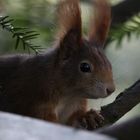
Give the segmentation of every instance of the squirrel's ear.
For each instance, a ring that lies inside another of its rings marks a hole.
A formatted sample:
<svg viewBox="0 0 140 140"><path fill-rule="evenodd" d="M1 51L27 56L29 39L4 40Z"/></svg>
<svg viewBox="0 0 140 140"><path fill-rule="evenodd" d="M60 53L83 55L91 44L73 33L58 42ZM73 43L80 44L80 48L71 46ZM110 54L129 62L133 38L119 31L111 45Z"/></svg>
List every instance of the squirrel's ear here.
<svg viewBox="0 0 140 140"><path fill-rule="evenodd" d="M111 10L110 6L107 1L108 0L95 0L93 1L94 9L94 16L91 17L90 27L89 36L89 41L93 44L97 45L98 46L103 46L105 42L108 32L110 26L111 16Z"/></svg>
<svg viewBox="0 0 140 140"><path fill-rule="evenodd" d="M80 46L81 38L81 15L79 5L79 1L77 0L67 0L63 1L61 0L58 6L58 14L59 26L59 31L57 35L57 39L59 40L61 49L63 51L69 51L74 50L78 47Z"/></svg>

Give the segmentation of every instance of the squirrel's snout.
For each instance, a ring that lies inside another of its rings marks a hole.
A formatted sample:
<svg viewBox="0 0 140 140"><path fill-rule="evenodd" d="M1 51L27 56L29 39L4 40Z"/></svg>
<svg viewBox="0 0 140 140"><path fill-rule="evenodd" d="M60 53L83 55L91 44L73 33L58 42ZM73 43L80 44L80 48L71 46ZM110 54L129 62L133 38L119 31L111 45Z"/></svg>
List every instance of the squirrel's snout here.
<svg viewBox="0 0 140 140"><path fill-rule="evenodd" d="M109 95L115 91L115 85L114 84L110 84L112 85L108 85L106 88L106 92L108 96Z"/></svg>

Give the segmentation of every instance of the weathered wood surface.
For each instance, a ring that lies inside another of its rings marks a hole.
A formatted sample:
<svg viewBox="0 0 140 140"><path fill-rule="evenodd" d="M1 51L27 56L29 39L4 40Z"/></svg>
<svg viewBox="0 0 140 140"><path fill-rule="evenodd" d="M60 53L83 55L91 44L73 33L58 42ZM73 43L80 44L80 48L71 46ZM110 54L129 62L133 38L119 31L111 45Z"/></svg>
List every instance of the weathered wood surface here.
<svg viewBox="0 0 140 140"><path fill-rule="evenodd" d="M92 133L84 131L74 129L65 127L63 126L57 125L50 123L34 119L28 117L24 117L7 113L0 112L0 140L115 140L113 139L101 134Z"/></svg>
<svg viewBox="0 0 140 140"><path fill-rule="evenodd" d="M117 96L115 100L111 103L102 107L101 106L101 111L100 111L103 117L105 118L102 127L107 124L107 125L115 123L117 121L128 112L134 108L134 107L140 103L140 79L133 84L133 85L126 89Z"/></svg>
<svg viewBox="0 0 140 140"><path fill-rule="evenodd" d="M106 134L106 135L114 137L120 140L140 140L140 116L136 116L138 117L132 118L121 123L114 124L110 126L101 128L96 131L97 132L102 134Z"/></svg>

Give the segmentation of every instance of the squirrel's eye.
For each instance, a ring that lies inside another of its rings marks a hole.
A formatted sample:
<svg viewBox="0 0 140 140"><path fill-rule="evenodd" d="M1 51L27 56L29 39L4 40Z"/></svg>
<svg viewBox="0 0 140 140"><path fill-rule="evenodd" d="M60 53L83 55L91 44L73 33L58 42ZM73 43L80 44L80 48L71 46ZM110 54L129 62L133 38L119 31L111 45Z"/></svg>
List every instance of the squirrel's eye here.
<svg viewBox="0 0 140 140"><path fill-rule="evenodd" d="M83 72L91 72L91 68L90 64L89 64L85 62L84 62L80 64L80 70Z"/></svg>

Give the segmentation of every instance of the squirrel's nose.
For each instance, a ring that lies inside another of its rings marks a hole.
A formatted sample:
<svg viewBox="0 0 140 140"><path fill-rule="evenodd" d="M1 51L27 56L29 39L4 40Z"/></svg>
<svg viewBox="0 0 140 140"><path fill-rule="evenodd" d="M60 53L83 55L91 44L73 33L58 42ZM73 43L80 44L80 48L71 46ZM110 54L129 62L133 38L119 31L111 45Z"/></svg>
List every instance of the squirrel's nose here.
<svg viewBox="0 0 140 140"><path fill-rule="evenodd" d="M112 85L107 86L106 91L108 95L109 95L115 91L115 87L114 84Z"/></svg>

